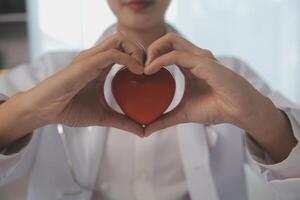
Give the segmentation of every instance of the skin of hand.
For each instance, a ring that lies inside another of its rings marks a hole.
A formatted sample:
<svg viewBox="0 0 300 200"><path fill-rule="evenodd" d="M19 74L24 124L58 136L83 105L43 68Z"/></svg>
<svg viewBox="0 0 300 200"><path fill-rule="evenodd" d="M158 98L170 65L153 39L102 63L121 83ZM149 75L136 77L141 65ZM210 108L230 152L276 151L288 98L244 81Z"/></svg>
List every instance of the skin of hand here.
<svg viewBox="0 0 300 200"><path fill-rule="evenodd" d="M296 139L294 138L290 122L284 113L277 109L272 102L258 91L245 79L231 70L220 64L211 52L207 50L199 48L174 33L170 33L157 40L148 47L147 56L148 56L144 73L150 74L157 72L161 67L175 64L179 66L185 77L186 86L185 93L181 102L175 109L164 115L147 127L145 131L145 137L158 130L182 123L187 123L191 122L207 124L211 125L223 123L231 123L243 129L260 145L268 152L275 161L279 161L283 160L297 143Z"/></svg>
<svg viewBox="0 0 300 200"><path fill-rule="evenodd" d="M142 74L143 70L144 52L140 47L127 39L122 33L116 33L98 45L88 50L81 52L69 65L40 83L28 91L18 93L0 106L0 113L7 113L6 117L0 116L1 122L5 122L0 124L0 147L8 145L25 136L33 130L40 127L50 124L59 123L73 127L100 126L113 127L128 131L139 136L143 136L143 129L140 125L126 117L112 110L107 104L104 97L104 84L106 76L113 65L117 63L128 67L130 71L136 74ZM16 126L16 121L18 121L18 126Z"/></svg>

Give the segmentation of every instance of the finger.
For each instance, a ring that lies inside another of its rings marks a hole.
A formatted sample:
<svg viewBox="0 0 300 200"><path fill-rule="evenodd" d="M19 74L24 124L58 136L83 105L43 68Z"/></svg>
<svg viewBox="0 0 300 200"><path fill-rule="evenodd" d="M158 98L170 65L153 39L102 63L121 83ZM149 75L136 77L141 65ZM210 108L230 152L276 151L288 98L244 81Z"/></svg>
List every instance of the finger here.
<svg viewBox="0 0 300 200"><path fill-rule="evenodd" d="M118 35L116 33L109 36L104 40L100 42L100 43L93 47L89 49L82 51L81 54L87 56L92 56L99 53L100 52L106 51L110 49L118 49L120 45L120 39Z"/></svg>
<svg viewBox="0 0 300 200"><path fill-rule="evenodd" d="M145 67L144 72L146 74L152 74L158 72L163 66L167 66L175 64L175 65L188 69L190 69L194 67L198 64L199 60L200 59L196 56L192 54L186 52L175 50L161 56L156 59L149 65Z"/></svg>
<svg viewBox="0 0 300 200"><path fill-rule="evenodd" d="M152 123L147 126L145 130L145 137L147 137L154 133L154 132L170 127L178 124L185 123L189 121L189 118L180 105L173 110L163 115L158 119Z"/></svg>
<svg viewBox="0 0 300 200"><path fill-rule="evenodd" d="M106 51L112 49L116 49L121 51L129 55L130 55L143 65L144 61L145 54L144 50L138 44L133 41L128 39L124 35L119 33L115 33L102 42L96 46L88 50L82 52L86 56L93 56L99 53L100 52Z"/></svg>
<svg viewBox="0 0 300 200"><path fill-rule="evenodd" d="M107 59L108 63L109 66L113 64L118 64L126 66L132 73L139 74L143 74L144 69L142 64L127 54L117 50L112 49L107 51L104 53L104 57ZM108 66L106 65L102 65L106 68ZM97 61L97 58L94 59Z"/></svg>
<svg viewBox="0 0 300 200"><path fill-rule="evenodd" d="M141 65L142 66L144 65L145 57L145 52L141 49L138 47L138 50L136 44L134 44L131 42L127 41L123 41L121 45L121 50L125 52L127 54L131 56L138 61Z"/></svg>
<svg viewBox="0 0 300 200"><path fill-rule="evenodd" d="M157 40L149 46L147 53L147 60L146 65L149 64L158 57L171 51L176 50L188 52L192 53L196 53L202 50L190 42L181 37L174 33L169 33Z"/></svg>
<svg viewBox="0 0 300 200"><path fill-rule="evenodd" d="M139 63L134 59L130 56L126 54L115 49L110 49L110 50L103 52L100 53L88 59L83 63L82 63L80 67L85 69L82 70L88 70L93 74L94 73L98 74L99 73L99 69L104 69L109 67L114 64L118 64L127 66L130 71L136 74L142 74L143 72L143 68L140 63Z"/></svg>
<svg viewBox="0 0 300 200"><path fill-rule="evenodd" d="M126 35L125 33L121 32L118 33L121 35L122 41L120 45L122 50L136 59L143 65L144 65L146 56L146 51L142 44L141 44L137 41L134 40L127 36Z"/></svg>
<svg viewBox="0 0 300 200"><path fill-rule="evenodd" d="M87 84L91 81L98 77L100 73L106 73L111 66L116 63L128 66L129 70L134 73L139 74L144 73L140 69L140 64L134 59L128 55L117 50L113 49L104 52L96 55L81 62L63 69L59 72L51 76L40 85L48 84L48 90L60 90L55 93L65 93L68 91L75 91L72 93L75 93L81 89Z"/></svg>
<svg viewBox="0 0 300 200"><path fill-rule="evenodd" d="M105 121L105 126L109 126L115 128L116 128L130 132L140 137L144 137L144 131L143 127L139 124L130 119L126 116L116 112L111 112L107 115L107 119ZM103 122L104 121L100 122L103 123Z"/></svg>

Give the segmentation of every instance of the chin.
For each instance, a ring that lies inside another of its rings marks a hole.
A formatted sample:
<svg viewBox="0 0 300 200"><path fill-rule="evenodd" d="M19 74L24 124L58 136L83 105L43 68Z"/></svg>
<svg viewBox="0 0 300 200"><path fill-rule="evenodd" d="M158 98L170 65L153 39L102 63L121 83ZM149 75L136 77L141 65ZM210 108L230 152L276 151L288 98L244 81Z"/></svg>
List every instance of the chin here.
<svg viewBox="0 0 300 200"><path fill-rule="evenodd" d="M133 17L132 19L128 18L124 21L121 20L121 24L122 23L128 27L133 28L131 29L142 30L148 29L153 27L157 24L159 24L159 22L157 22L145 17Z"/></svg>

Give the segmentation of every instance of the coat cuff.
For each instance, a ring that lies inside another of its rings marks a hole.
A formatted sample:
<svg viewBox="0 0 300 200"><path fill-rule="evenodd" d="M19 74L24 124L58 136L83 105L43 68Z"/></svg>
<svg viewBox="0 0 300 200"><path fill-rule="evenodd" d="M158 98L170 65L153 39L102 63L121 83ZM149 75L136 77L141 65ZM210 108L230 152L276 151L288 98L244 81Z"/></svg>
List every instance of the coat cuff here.
<svg viewBox="0 0 300 200"><path fill-rule="evenodd" d="M1 151L0 158L0 182L10 175L13 170L17 167L28 150L31 145L32 147L33 138L33 136L28 143L23 147L18 152L9 154L7 155L5 151L7 151L7 149L4 149L2 153Z"/></svg>
<svg viewBox="0 0 300 200"><path fill-rule="evenodd" d="M297 120L294 118L296 117L300 118L300 111L295 109L287 108L279 108L285 112L289 119L292 126L293 133L298 142L297 144L291 151L287 158L279 163L275 163L265 151L248 136L245 137L246 155L249 163L257 172L264 176L267 182L275 180L283 180L293 178L300 179L300 172L299 168L300 158L300 130L299 119Z"/></svg>
<svg viewBox="0 0 300 200"><path fill-rule="evenodd" d="M0 93L0 102L3 101L9 100L7 99L9 98L5 95Z"/></svg>

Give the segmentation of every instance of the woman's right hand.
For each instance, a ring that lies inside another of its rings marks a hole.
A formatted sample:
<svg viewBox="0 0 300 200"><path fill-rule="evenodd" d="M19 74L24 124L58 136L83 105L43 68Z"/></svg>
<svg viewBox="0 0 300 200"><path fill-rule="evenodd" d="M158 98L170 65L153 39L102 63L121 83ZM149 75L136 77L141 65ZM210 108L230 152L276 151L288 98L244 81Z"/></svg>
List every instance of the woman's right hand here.
<svg viewBox="0 0 300 200"><path fill-rule="evenodd" d="M25 106L36 128L49 124L58 123L74 127L99 126L104 126L117 128L128 131L143 137L143 128L137 123L131 120L127 117L112 110L107 104L104 97L104 85L105 79L109 71L115 63L127 66L132 73L143 74L143 67L144 53L142 49L132 41L128 40L120 33L116 33L98 45L88 50L81 52L69 65L40 83L33 88L19 95L20 102Z"/></svg>

